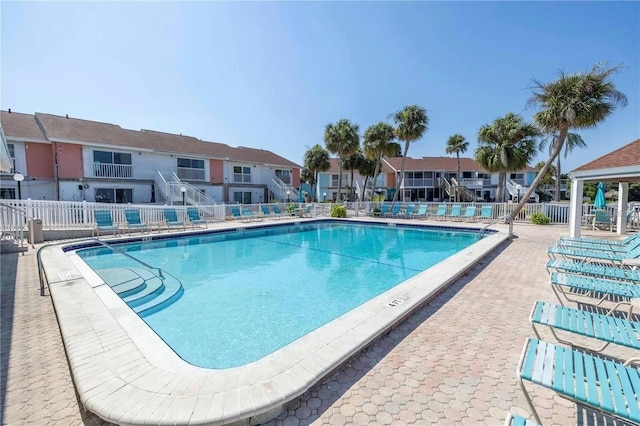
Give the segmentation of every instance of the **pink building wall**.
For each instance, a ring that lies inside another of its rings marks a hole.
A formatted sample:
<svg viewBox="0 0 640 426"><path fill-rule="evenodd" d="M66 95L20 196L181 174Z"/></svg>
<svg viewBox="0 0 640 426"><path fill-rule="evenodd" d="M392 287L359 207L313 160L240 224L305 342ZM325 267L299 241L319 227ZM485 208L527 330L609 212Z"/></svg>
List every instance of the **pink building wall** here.
<svg viewBox="0 0 640 426"><path fill-rule="evenodd" d="M25 145L26 151L26 155L27 173L29 178L52 179L54 178L54 164L51 147L49 144L35 143L28 143Z"/></svg>
<svg viewBox="0 0 640 426"><path fill-rule="evenodd" d="M224 167L223 169L224 161L222 160L214 159L210 159L210 182L213 184L220 184L224 183Z"/></svg>
<svg viewBox="0 0 640 426"><path fill-rule="evenodd" d="M293 169L292 170L292 186L296 187L294 188L299 188L300 186L300 169L295 168Z"/></svg>
<svg viewBox="0 0 640 426"><path fill-rule="evenodd" d="M57 151L58 168L59 178L64 179L75 179L83 177L83 168L82 145L55 142L53 145L53 149Z"/></svg>

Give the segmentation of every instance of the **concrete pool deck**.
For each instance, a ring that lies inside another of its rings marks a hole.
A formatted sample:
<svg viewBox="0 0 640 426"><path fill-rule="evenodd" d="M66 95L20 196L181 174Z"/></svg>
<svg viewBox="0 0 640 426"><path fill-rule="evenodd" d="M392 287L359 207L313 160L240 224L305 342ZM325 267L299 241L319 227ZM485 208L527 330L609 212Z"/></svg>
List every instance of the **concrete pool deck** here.
<svg viewBox="0 0 640 426"><path fill-rule="evenodd" d="M554 300L544 265L546 258L545 248L566 232L566 227L540 227L516 224L518 238L491 254L434 300L411 315L391 332L371 344L290 404L271 424L369 424L373 423L422 424L470 423L499 424L509 410L530 418L526 403L516 384L515 368L522 344L531 331L527 316L535 300ZM3 424L101 422L81 411L75 395L50 298L39 296L34 250L24 256L2 255L2 364ZM534 389L533 396L543 420L552 423L576 423L578 411L575 406L541 389ZM138 411L142 413L152 405L148 400ZM119 341L119 336L109 336L109 343ZM175 407L183 402L177 400L168 407ZM183 383L183 387L197 386L192 383Z"/></svg>

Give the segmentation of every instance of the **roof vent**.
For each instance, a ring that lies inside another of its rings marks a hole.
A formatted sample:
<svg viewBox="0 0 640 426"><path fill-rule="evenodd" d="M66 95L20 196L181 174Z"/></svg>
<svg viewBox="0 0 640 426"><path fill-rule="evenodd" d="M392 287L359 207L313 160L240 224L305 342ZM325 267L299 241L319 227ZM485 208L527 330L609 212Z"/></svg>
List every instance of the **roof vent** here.
<svg viewBox="0 0 640 426"><path fill-rule="evenodd" d="M67 113L66 116L67 120L69 117Z"/></svg>
<svg viewBox="0 0 640 426"><path fill-rule="evenodd" d="M11 113L11 108L9 108L8 111L8 113Z"/></svg>

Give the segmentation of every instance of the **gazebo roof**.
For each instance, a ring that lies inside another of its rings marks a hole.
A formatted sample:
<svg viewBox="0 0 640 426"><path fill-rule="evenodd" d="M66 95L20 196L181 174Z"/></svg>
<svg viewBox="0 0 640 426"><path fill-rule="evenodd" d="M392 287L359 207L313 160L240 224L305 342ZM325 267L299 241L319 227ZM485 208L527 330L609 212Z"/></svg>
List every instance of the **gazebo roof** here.
<svg viewBox="0 0 640 426"><path fill-rule="evenodd" d="M611 181L620 182L640 182L640 139L637 140L581 166L575 169L569 173L569 177L585 180Z"/></svg>

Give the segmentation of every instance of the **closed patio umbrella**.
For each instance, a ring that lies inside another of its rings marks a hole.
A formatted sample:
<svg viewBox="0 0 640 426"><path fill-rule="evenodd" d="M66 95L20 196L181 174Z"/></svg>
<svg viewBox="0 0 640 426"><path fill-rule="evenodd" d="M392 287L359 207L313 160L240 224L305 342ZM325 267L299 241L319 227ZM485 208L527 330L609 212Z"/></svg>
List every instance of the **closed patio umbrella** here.
<svg viewBox="0 0 640 426"><path fill-rule="evenodd" d="M600 182L597 187L597 190L594 203L594 207L597 209L602 209L606 208L605 190L606 190L605 184L602 182Z"/></svg>

